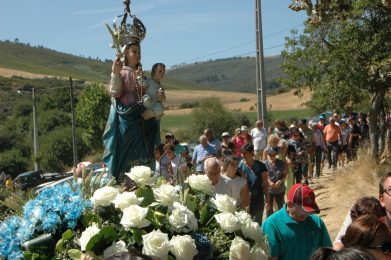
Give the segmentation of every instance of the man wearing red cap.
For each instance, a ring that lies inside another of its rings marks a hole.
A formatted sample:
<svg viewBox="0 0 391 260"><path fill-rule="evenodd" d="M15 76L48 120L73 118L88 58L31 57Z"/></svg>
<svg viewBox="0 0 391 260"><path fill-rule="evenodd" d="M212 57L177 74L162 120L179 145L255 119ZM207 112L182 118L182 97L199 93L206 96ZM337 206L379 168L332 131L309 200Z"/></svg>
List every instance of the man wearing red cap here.
<svg viewBox="0 0 391 260"><path fill-rule="evenodd" d="M310 259L311 255L319 248L332 246L331 240L325 224L319 216L312 214L321 212L315 201L315 194L306 184L296 184L288 191L288 200L285 206L265 220L262 226L263 231L268 240L270 248L271 259L277 259L282 260L287 259L292 260L296 260Z"/></svg>

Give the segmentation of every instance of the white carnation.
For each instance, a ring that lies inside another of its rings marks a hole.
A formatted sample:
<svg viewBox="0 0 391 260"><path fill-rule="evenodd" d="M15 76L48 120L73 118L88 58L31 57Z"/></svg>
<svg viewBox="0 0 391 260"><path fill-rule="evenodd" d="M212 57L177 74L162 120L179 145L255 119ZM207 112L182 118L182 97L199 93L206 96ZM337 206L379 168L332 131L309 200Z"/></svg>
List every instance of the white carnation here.
<svg viewBox="0 0 391 260"><path fill-rule="evenodd" d="M106 207L104 206L109 206L114 199L115 199L119 192L118 189L115 188L110 186L105 186L95 191L91 200L96 206L101 206Z"/></svg>
<svg viewBox="0 0 391 260"><path fill-rule="evenodd" d="M118 208L122 210L130 206L131 205L139 205L143 200L143 198L138 198L134 192L124 192L122 193L117 195L115 199L111 202L115 205L115 208Z"/></svg>
<svg viewBox="0 0 391 260"><path fill-rule="evenodd" d="M196 249L195 240L190 237L192 236L186 235L182 236L173 236L171 240L170 241L170 249L171 253L175 256L177 260L184 260L193 259L194 256L198 254L198 250Z"/></svg>
<svg viewBox="0 0 391 260"><path fill-rule="evenodd" d="M154 196L157 202L159 202L164 206L171 206L174 202L179 201L180 198L174 186L171 185L166 183L159 186L158 188L154 188L153 190Z"/></svg>
<svg viewBox="0 0 391 260"><path fill-rule="evenodd" d="M233 241L232 241L230 249L229 258L230 260L234 260L249 259L250 257L250 244L242 238L238 236L237 235Z"/></svg>
<svg viewBox="0 0 391 260"><path fill-rule="evenodd" d="M155 259L159 259L163 260L167 259L169 250L169 244L168 235L164 233L163 233L159 230L155 230L143 236L142 235L143 241L143 246L142 253L149 256L153 257Z"/></svg>
<svg viewBox="0 0 391 260"><path fill-rule="evenodd" d="M173 230L177 232L184 232L186 233L190 231L193 231L198 229L198 225L197 220L193 212L191 211L186 207L177 202L174 202L173 206L174 208L169 217L169 222Z"/></svg>
<svg viewBox="0 0 391 260"><path fill-rule="evenodd" d="M131 228L133 227L142 228L150 225L150 223L146 218L148 212L148 208L144 208L137 205L130 205L130 206L124 209L122 218L120 222L125 228Z"/></svg>
<svg viewBox="0 0 391 260"><path fill-rule="evenodd" d="M81 246L81 251L85 251L86 249L86 247L89 241L92 237L100 232L100 230L96 223L92 223L92 225L87 228L84 232L83 231L79 240L80 248Z"/></svg>
<svg viewBox="0 0 391 260"><path fill-rule="evenodd" d="M152 178L153 174L150 168L145 166L136 166L132 168L130 173L126 173L125 175L127 175L129 177L139 185L144 185L149 184Z"/></svg>
<svg viewBox="0 0 391 260"><path fill-rule="evenodd" d="M122 241L115 242L115 240L112 245L104 250L103 254L105 259L109 257L118 253L127 252L128 252L128 250L124 241L120 240Z"/></svg>
<svg viewBox="0 0 391 260"><path fill-rule="evenodd" d="M212 183L206 175L190 175L188 179L190 187L195 190L200 191L207 194L212 194L214 191L214 187L212 184Z"/></svg>
<svg viewBox="0 0 391 260"><path fill-rule="evenodd" d="M235 213L236 209L237 209L236 204L236 200L233 198L225 194L217 194L216 193L215 198L211 199L212 203L215 205L220 212L226 212Z"/></svg>
<svg viewBox="0 0 391 260"><path fill-rule="evenodd" d="M239 229L240 229L240 225L239 221L236 216L231 213L227 212L225 212L215 215L215 217L217 222L220 226L225 232L233 232Z"/></svg>

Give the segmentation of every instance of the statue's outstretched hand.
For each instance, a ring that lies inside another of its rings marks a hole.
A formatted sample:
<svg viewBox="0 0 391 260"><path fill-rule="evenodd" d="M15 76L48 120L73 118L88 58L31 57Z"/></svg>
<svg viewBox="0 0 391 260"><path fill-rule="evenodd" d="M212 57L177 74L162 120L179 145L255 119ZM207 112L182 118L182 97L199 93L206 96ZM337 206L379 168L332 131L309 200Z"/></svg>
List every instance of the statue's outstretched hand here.
<svg viewBox="0 0 391 260"><path fill-rule="evenodd" d="M123 66L123 65L119 57L117 58L113 61L112 69L112 73L116 75L119 75L121 70Z"/></svg>

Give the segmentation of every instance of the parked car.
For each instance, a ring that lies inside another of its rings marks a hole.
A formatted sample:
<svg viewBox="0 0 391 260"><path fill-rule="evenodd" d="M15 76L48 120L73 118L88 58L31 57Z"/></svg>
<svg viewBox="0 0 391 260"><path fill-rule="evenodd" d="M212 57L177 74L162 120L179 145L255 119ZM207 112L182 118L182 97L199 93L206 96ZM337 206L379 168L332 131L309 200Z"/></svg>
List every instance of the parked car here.
<svg viewBox="0 0 391 260"><path fill-rule="evenodd" d="M27 190L28 188L32 188L46 181L44 180L42 170L37 170L39 171L31 171L22 173L17 176L14 180L15 183L18 188L23 190Z"/></svg>

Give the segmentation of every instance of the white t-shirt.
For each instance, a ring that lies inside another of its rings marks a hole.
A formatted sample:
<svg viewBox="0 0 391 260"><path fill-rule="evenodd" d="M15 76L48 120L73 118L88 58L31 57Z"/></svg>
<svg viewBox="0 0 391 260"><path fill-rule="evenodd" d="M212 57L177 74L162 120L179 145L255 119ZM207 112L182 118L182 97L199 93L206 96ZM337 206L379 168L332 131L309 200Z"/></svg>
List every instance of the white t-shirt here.
<svg viewBox="0 0 391 260"><path fill-rule="evenodd" d="M235 177L237 178L231 179L232 185L232 197L236 200L237 204L237 206L240 206L241 204L241 200L240 193L242 188L247 184L247 180L245 178L239 177Z"/></svg>
<svg viewBox="0 0 391 260"><path fill-rule="evenodd" d="M254 150L263 150L266 148L267 142L267 132L265 128L263 128L260 130L257 128L253 128L251 131L250 135L252 136L253 140Z"/></svg>
<svg viewBox="0 0 391 260"><path fill-rule="evenodd" d="M232 183L231 179L223 175L221 175L220 174L218 183L214 186L215 188L214 193L217 194L224 194L228 195L232 197Z"/></svg>

